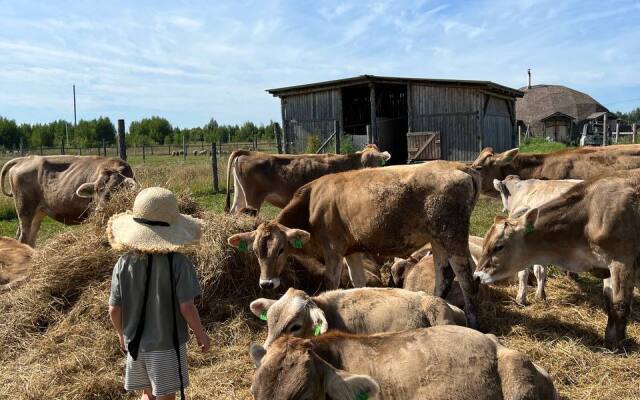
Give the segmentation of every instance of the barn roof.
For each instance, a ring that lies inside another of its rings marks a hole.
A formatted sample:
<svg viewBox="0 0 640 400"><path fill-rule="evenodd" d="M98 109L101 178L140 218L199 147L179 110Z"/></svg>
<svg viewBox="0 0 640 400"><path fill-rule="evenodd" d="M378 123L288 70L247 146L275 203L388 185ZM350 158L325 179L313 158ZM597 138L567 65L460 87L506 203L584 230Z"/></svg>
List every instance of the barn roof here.
<svg viewBox="0 0 640 400"><path fill-rule="evenodd" d="M555 112L541 119L541 121L545 121L554 118L561 118L561 117L570 119L574 120L575 118L571 116L561 112Z"/></svg>
<svg viewBox="0 0 640 400"><path fill-rule="evenodd" d="M607 118L609 118L618 119L617 115L613 113L609 112L595 112L586 117L586 119L591 120L596 120L603 117L603 115L607 114Z"/></svg>
<svg viewBox="0 0 640 400"><path fill-rule="evenodd" d="M420 83L432 85L447 86L478 87L488 91L512 97L521 97L525 94L521 91L488 81L440 79L414 78L392 77L369 75L362 75L355 77L347 78L278 88L268 89L267 92L277 97L282 97L291 95L359 85L371 83L386 83L395 84Z"/></svg>

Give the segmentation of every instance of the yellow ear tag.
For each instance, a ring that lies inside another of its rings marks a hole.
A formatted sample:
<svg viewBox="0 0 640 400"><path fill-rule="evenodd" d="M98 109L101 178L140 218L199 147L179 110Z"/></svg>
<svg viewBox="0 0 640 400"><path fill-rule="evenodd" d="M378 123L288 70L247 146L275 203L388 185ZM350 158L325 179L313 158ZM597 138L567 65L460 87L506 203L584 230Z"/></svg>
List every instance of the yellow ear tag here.
<svg viewBox="0 0 640 400"><path fill-rule="evenodd" d="M528 234L533 232L534 230L534 225L531 223L527 223L525 226L525 233L527 233Z"/></svg>
<svg viewBox="0 0 640 400"><path fill-rule="evenodd" d="M264 321L267 321L267 311L265 310L263 310L260 314L259 318Z"/></svg>
<svg viewBox="0 0 640 400"><path fill-rule="evenodd" d="M295 238L294 241L294 248L299 249L301 249L303 245L302 246L302 242L300 238Z"/></svg>
<svg viewBox="0 0 640 400"><path fill-rule="evenodd" d="M238 246L238 250L242 252L246 252L248 249L248 244L246 240L241 240Z"/></svg>
<svg viewBox="0 0 640 400"><path fill-rule="evenodd" d="M318 336L321 335L322 328L322 324L321 323L314 326L314 336Z"/></svg>

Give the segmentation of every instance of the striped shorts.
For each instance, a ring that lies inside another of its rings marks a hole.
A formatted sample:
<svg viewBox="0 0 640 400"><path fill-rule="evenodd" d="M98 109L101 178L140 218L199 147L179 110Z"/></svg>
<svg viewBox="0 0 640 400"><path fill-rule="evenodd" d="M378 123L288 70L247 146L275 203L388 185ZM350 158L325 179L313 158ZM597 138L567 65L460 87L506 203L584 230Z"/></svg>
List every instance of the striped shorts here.
<svg viewBox="0 0 640 400"><path fill-rule="evenodd" d="M131 356L127 354L125 377L125 389L129 391L151 388L154 396L174 394L180 390L180 383L177 358L175 349L165 350L145 352L140 351L137 360L133 360ZM184 387L186 388L189 384L188 368L186 354L186 343L180 346L180 361Z"/></svg>

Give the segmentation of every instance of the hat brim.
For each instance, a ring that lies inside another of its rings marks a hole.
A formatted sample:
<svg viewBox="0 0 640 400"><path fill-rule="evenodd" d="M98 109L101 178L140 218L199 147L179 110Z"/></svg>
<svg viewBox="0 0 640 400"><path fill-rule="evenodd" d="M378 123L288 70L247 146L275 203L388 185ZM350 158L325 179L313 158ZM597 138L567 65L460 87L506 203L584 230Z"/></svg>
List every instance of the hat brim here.
<svg viewBox="0 0 640 400"><path fill-rule="evenodd" d="M107 232L109 242L114 249L120 251L138 251L150 253L162 253L179 251L185 247L198 242L201 236L202 228L202 220L181 213L176 221L169 226L152 226L134 221L131 210L111 217L108 223Z"/></svg>

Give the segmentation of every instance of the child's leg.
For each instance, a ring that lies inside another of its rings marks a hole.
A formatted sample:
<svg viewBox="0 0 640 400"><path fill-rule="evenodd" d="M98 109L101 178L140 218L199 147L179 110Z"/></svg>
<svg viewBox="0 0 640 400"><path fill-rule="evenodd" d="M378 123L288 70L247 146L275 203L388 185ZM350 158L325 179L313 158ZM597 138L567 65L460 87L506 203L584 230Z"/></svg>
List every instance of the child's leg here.
<svg viewBox="0 0 640 400"><path fill-rule="evenodd" d="M152 393L152 389L150 388L145 388L147 389L143 389L143 393L141 399L142 400L156 400L156 398Z"/></svg>

